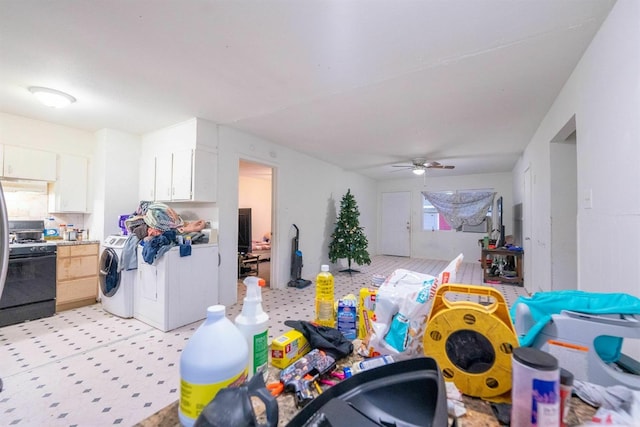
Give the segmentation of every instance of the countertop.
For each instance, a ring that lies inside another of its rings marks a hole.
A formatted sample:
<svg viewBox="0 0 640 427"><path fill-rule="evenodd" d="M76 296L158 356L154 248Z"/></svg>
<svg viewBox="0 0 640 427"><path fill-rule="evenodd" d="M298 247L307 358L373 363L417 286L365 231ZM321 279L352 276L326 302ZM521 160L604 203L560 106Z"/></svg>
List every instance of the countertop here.
<svg viewBox="0 0 640 427"><path fill-rule="evenodd" d="M58 246L65 246L78 245L95 244L99 244L102 242L99 240L78 240L74 241L58 240L49 240L48 242L54 243Z"/></svg>
<svg viewBox="0 0 640 427"><path fill-rule="evenodd" d="M467 396L463 396L463 400L467 413L457 419L457 427L497 427L501 426L493 412L490 403L481 399ZM134 427L181 427L178 416L179 401L175 401L139 423ZM578 398L573 396L567 422L567 426L577 426L591 420L596 409L586 404ZM298 413L292 393L283 393L277 398L279 413L278 427L284 426ZM266 383L278 382L280 370L270 366ZM337 367L350 366L360 357L353 355L339 362ZM256 415L261 422L265 421L263 414L256 409ZM449 425L453 424L453 419L449 418Z"/></svg>

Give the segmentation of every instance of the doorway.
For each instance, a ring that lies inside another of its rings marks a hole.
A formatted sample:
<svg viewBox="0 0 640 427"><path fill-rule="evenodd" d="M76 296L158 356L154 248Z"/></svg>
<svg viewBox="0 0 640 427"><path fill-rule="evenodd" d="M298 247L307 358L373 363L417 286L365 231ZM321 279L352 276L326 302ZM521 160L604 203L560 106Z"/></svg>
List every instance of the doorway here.
<svg viewBox="0 0 640 427"><path fill-rule="evenodd" d="M275 221L273 209L273 178L274 172L271 166L240 159L239 164L238 205L239 211L251 212L250 218L244 220L245 230L247 221L250 221L250 241L245 243L246 251L257 257L257 264L255 270L258 276L265 280L268 287L273 281L274 270L271 265L273 259L272 255L275 251L274 242L272 235ZM239 276L239 280L244 278Z"/></svg>
<svg viewBox="0 0 640 427"><path fill-rule="evenodd" d="M574 115L550 142L550 181L551 189L550 193L551 239L551 290L577 289L578 276L577 269L577 208L578 201L577 188L577 137L575 117Z"/></svg>
<svg viewBox="0 0 640 427"><path fill-rule="evenodd" d="M411 253L411 224L410 220L411 204L411 192L388 192L382 193L381 210L380 252L384 255L389 255L409 257Z"/></svg>

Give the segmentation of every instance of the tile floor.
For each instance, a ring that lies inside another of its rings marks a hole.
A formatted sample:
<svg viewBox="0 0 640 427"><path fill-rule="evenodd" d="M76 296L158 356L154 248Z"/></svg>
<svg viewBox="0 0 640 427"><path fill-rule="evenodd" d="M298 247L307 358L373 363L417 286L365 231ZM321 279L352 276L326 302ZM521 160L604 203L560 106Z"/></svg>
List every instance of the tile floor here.
<svg viewBox="0 0 640 427"><path fill-rule="evenodd" d="M0 328L0 377L5 384L0 396L0 426L86 426L133 425L179 398L179 364L180 354L186 343L201 321L164 333L134 319L123 319L104 312L99 304L63 312L52 317ZM336 297L352 293L357 295L361 287L369 286L374 273L387 275L399 268L436 275L446 266L448 262L383 256L373 257L371 265L360 268L361 272L353 274L334 272ZM313 313L314 286L303 289L263 290L263 307L270 316L270 340L289 329L283 322L289 319L310 321ZM481 284L481 272L478 262L462 263L458 283ZM526 295L525 288L507 285L494 285L504 296L510 306L519 295ZM232 320L240 312L242 303L227 307L227 316ZM243 286L239 286L239 302L243 297Z"/></svg>

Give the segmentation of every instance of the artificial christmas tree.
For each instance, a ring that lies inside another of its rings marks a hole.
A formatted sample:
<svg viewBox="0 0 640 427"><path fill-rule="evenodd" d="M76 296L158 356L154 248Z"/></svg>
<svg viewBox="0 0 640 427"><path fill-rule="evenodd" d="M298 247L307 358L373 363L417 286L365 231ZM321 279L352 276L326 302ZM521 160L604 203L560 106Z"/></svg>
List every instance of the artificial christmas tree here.
<svg viewBox="0 0 640 427"><path fill-rule="evenodd" d="M350 272L359 272L351 268L352 260L361 265L365 264L369 265L371 261L367 251L368 241L359 224L359 211L354 197L349 190L342 198L340 211L329 247L329 258L333 264L339 259L346 258L348 261L348 269L340 271L352 273Z"/></svg>

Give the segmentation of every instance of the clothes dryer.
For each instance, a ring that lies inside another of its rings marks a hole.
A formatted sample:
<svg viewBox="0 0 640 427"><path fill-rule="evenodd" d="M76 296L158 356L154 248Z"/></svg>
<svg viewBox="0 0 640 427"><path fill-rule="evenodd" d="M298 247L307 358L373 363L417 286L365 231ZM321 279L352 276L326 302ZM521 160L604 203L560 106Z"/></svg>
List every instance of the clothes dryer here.
<svg viewBox="0 0 640 427"><path fill-rule="evenodd" d="M136 274L136 270L124 270L120 271L120 265L122 261L122 253L126 243L128 236L110 235L103 241L103 250L100 258L99 269L99 280L100 284L99 289L101 302L104 310L112 314L125 318L132 318L134 313L133 307L134 289Z"/></svg>

